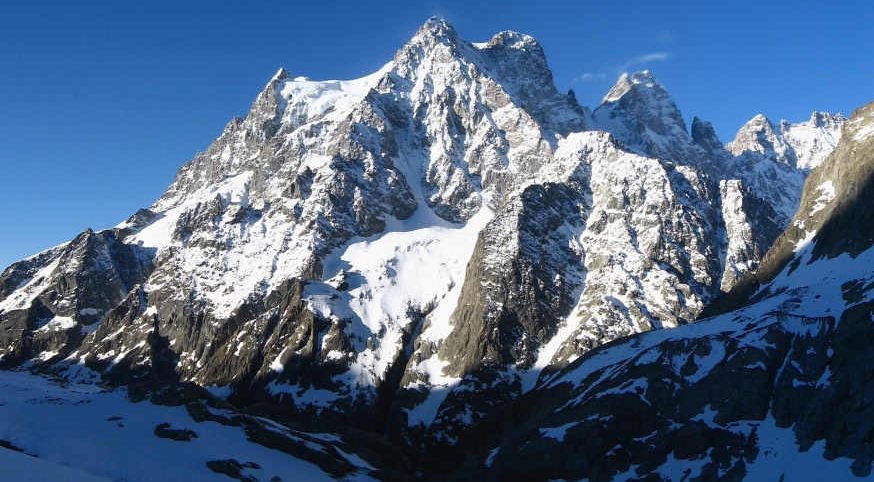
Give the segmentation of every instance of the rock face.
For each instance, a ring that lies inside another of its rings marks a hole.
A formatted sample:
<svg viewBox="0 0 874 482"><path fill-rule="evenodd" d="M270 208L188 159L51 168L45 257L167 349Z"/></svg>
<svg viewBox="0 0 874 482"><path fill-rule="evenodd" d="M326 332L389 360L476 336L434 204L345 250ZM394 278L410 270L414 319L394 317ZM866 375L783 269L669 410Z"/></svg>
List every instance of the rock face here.
<svg viewBox="0 0 874 482"><path fill-rule="evenodd" d="M745 297L744 306L688 326L634 336L593 351L550 378L468 434L457 450L475 453L455 476L466 480L484 476L508 480L554 479L713 480L794 480L816 478L870 477L874 455L870 393L874 388L870 344L874 339L874 279L869 268L874 260L874 240L866 221L874 209L870 193L874 151L874 103L857 110L843 128L842 140L830 157L810 173L795 220L770 250L755 276L757 290ZM850 218L861 225L859 230L847 229ZM821 185L831 182L827 197Z"/></svg>
<svg viewBox="0 0 874 482"><path fill-rule="evenodd" d="M781 218L772 204L762 200L742 179L730 179L721 181L719 186L722 214L726 235L724 270L720 284L721 291L726 292L730 291L744 275L753 271L782 228Z"/></svg>
<svg viewBox="0 0 874 482"><path fill-rule="evenodd" d="M561 373L602 344L640 332L675 327L694 321L705 306L752 271L795 212L805 176L836 146L843 117L816 113L808 123L775 127L757 116L726 149L709 123L695 118L689 129L669 94L648 71L623 76L593 112L556 90L541 46L528 35L502 31L485 43L468 43L441 19L429 19L380 71L351 81L314 81L279 70L257 97L245 118L232 120L210 147L183 166L161 199L112 229L82 234L70 242L14 264L0 274L0 359L6 366L31 365L77 381L193 383L227 395L236 406L269 406L303 426L315 429L352 424L416 448L454 442L505 406Z"/></svg>

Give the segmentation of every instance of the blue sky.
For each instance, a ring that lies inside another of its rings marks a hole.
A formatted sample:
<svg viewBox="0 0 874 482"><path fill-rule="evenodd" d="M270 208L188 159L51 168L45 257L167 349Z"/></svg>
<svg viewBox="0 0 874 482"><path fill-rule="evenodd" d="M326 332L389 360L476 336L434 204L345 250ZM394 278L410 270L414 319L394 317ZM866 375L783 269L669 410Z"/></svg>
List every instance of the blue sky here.
<svg viewBox="0 0 874 482"><path fill-rule="evenodd" d="M874 2L747 2L662 2L402 1L240 2L172 1L126 2L110 1L50 2L32 1L5 2L0 8L0 120L1 265L69 239L86 228L110 227L158 198L180 165L207 146L232 116L244 114L252 100L279 66L312 78L354 78L373 71L389 59L429 15L444 16L469 41L483 41L499 30L510 29L534 35L544 46L559 90L574 89L580 102L594 106L623 70L651 69L674 96L688 122L694 114L712 121L721 137L728 140L739 126L759 111L775 119L803 120L813 110L848 111L874 98L874 37Z"/></svg>

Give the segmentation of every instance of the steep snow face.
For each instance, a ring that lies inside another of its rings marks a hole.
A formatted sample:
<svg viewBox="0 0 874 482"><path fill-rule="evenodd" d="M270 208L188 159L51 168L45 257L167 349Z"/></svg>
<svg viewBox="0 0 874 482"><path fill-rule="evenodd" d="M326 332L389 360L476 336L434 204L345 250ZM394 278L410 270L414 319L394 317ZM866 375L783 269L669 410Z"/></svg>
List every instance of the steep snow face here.
<svg viewBox="0 0 874 482"><path fill-rule="evenodd" d="M740 180L724 181L720 183L720 192L722 200L722 213L726 226L726 232L737 233L738 235L729 236L727 240L725 264L726 268L721 284L721 288L726 291L742 273L750 272L749 260L759 257L761 253L754 253L755 246L751 245L752 237L752 230L746 218L746 214L743 208L743 197Z"/></svg>
<svg viewBox="0 0 874 482"><path fill-rule="evenodd" d="M384 229L386 217L406 218L415 208L415 201L403 175L395 167L380 143L389 123L364 98L391 65L379 72L358 80L317 82L289 79L281 70L261 93L245 120L232 122L211 148L184 167L164 196L152 208L159 218L129 238L128 242L157 249L157 268L147 286L149 291L160 291L170 299L204 301L217 319L227 319L250 297L266 295L287 279L319 276L319 257L353 235L371 235Z"/></svg>
<svg viewBox="0 0 874 482"><path fill-rule="evenodd" d="M0 312L29 308L40 293L46 289L47 280L57 269L60 261L56 253L49 262L43 265L37 265L33 268L31 268L32 274L21 284L12 288L10 295L0 302ZM41 258L39 254L30 259L37 260Z"/></svg>
<svg viewBox="0 0 874 482"><path fill-rule="evenodd" d="M694 169L674 166L653 159L615 151L591 157L591 210L579 241L585 253L586 279L579 300L568 318L568 324L579 323L579 329L566 343L561 357L567 361L602 343L631 333L675 326L693 320L708 298L719 272L717 227L712 221L713 192ZM567 142L580 142L572 136Z"/></svg>
<svg viewBox="0 0 874 482"><path fill-rule="evenodd" d="M195 286L193 292L209 304L216 318L226 318L260 286L263 293L274 289L285 280L305 272L312 260L305 243L313 238L290 231L286 217L263 212L266 204L249 198L253 179L253 171L247 171L192 193L183 202L160 214L156 221L126 238L124 242L158 250L156 257L162 261L146 284L147 292L176 291L180 276L187 276ZM180 301L190 296L191 292L179 291L174 297ZM216 240L224 241L220 247L215 245Z"/></svg>
<svg viewBox="0 0 874 482"><path fill-rule="evenodd" d="M771 159L745 154L734 159L732 165L733 177L739 179L762 199L770 205L777 215L779 224L784 227L792 217L797 209L806 174L802 171L797 170L786 164Z"/></svg>
<svg viewBox="0 0 874 482"><path fill-rule="evenodd" d="M809 121L798 123L790 123L786 121L781 121L780 130L787 144L791 146L796 156L796 167L801 170L808 171L820 165L834 149L840 140L842 128L847 119L842 114L832 114L821 112L813 112Z"/></svg>
<svg viewBox="0 0 874 482"><path fill-rule="evenodd" d="M363 100L370 90L375 87L385 73L391 70L393 64L389 63L379 70L362 78L351 80L337 80L315 81L303 76L291 78L283 68L273 78L282 80L276 86L277 97L280 103L279 108L281 112L280 122L284 125L293 126L302 126L331 115L334 120L339 120Z"/></svg>
<svg viewBox="0 0 874 482"><path fill-rule="evenodd" d="M315 313L327 320L350 323L346 330L354 344L355 353L329 352L326 357L336 359L352 356L347 383L368 387L377 385L385 378L386 372L402 355L417 334L424 339L442 339L450 328L448 319L455 307L464 277L465 266L472 252L479 232L493 215L486 199L480 211L463 225L455 225L439 219L430 211L423 209L407 220L390 223L385 234L368 239L354 240L326 258L322 283L309 283L306 289L306 299ZM421 331L420 323L426 315L429 321L428 329ZM432 383L436 386L441 381L434 379Z"/></svg>

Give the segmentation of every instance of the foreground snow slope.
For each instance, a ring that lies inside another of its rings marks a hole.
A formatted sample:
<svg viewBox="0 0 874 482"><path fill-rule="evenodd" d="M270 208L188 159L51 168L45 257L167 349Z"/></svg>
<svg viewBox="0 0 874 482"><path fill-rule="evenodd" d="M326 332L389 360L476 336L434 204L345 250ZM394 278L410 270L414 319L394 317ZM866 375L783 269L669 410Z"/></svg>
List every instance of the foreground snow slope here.
<svg viewBox="0 0 874 482"><path fill-rule="evenodd" d="M265 481L276 475L283 480L333 480L337 475L325 471L317 465L276 449L260 445L240 426L226 425L221 419L196 421L184 406L163 406L146 401L132 402L124 390L105 391L92 385L63 384L24 372L0 371L0 403L3 415L0 419L0 440L21 452L2 451L0 473L9 475L4 480L95 480L225 480L228 470ZM310 445L312 450L326 454L331 445L339 446L340 439L335 435L298 433L299 443ZM367 464L356 457L342 452L333 452L345 456L354 464L359 464L345 480L369 480ZM272 430L294 436L292 431L277 424L266 426ZM165 424L168 434L159 435L160 427Z"/></svg>
<svg viewBox="0 0 874 482"><path fill-rule="evenodd" d="M59 482L107 482L112 479L92 475L63 465L54 463L13 450L0 448L0 480L13 480L19 482L41 482L49 480Z"/></svg>

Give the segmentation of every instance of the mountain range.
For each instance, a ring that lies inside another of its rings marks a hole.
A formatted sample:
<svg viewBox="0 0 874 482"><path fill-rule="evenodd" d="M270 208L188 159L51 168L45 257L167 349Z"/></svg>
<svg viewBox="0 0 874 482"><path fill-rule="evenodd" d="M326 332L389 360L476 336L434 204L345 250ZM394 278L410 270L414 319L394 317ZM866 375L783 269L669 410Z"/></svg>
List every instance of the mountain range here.
<svg viewBox="0 0 874 482"><path fill-rule="evenodd" d="M315 81L278 70L242 118L233 118L209 148L184 165L159 200L112 228L81 233L70 241L15 263L0 273L0 359L5 406L19 415L0 425L0 443L12 469L74 471L109 479L147 480L137 465L95 457L119 440L168 456L165 479L227 476L243 480L297 479L388 480L737 480L868 477L874 452L871 399L874 375L867 348L871 328L871 176L874 165L874 108L870 103L849 116L814 111L804 123L774 122L757 114L723 145L711 124L696 117L688 125L667 90L647 71L622 75L594 110L578 104L573 93L557 92L542 47L530 36L505 30L483 43L469 43L442 19L432 18L378 72L350 81ZM82 430L98 434L84 456L66 449ZM118 435L125 420L138 418L136 434ZM63 408L49 413L39 406L54 401Z"/></svg>

